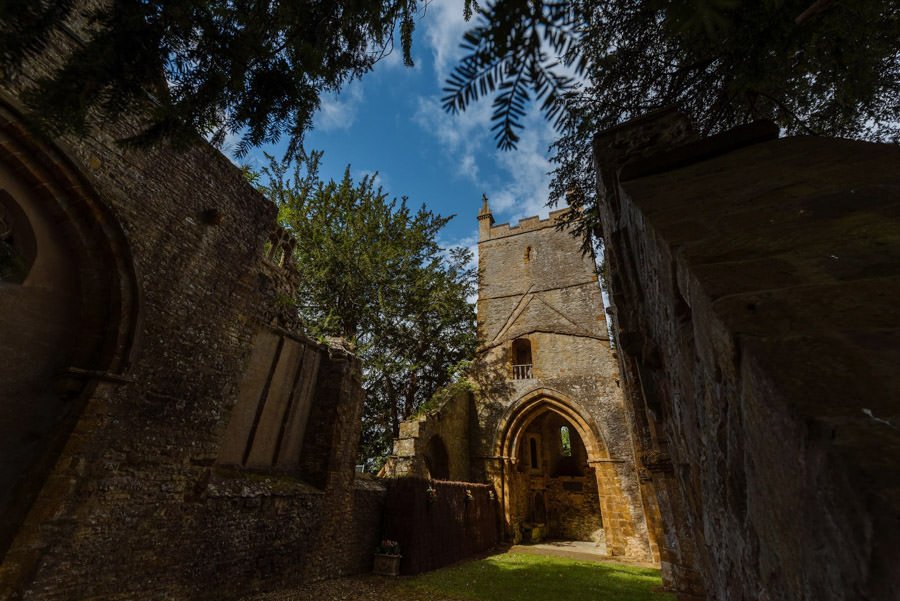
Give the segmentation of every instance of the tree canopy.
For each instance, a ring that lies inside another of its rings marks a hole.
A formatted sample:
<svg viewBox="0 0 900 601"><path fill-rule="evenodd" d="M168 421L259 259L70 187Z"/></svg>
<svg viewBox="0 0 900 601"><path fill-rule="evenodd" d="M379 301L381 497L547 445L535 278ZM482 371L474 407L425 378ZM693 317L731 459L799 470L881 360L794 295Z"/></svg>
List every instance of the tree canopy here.
<svg viewBox="0 0 900 601"><path fill-rule="evenodd" d="M475 313L467 298L475 294L476 274L468 248L443 249L435 239L449 219L424 209L410 210L406 198L389 199L370 175L355 183L347 169L341 181L322 181L317 173L321 153L313 153L299 163L272 162L263 175L270 181L260 189L278 205L280 220L297 239L294 261L300 284L294 302L299 315L312 335L340 335L353 343L363 363L366 397L361 454L370 460L386 455L403 419L409 417L440 388L455 380L459 363L472 358L475 348Z"/></svg>
<svg viewBox="0 0 900 601"><path fill-rule="evenodd" d="M476 26L465 34L464 46L468 51L448 81L443 105L450 111L462 111L479 98L494 94L494 126L500 148L513 148L527 103L541 99L543 111L567 132L571 127L568 113L575 112L578 120L589 119L593 128L607 127L661 106L678 105L706 134L757 118L772 118L788 131L886 139L900 133L900 5L882 0L860 0L852 3L827 0L763 0L755 3L732 0L582 0L575 2L536 0L498 0L480 10ZM585 80L586 86L579 88L576 74Z"/></svg>
<svg viewBox="0 0 900 601"><path fill-rule="evenodd" d="M761 0L757 2L718 0L498 0L479 9L476 0L464 0L465 15L478 10L478 21L462 42L469 51L448 82L445 109L459 112L481 97L494 95L494 129L500 148L514 148L527 104L535 100L567 137L583 127L606 127L660 105L677 104L708 134L760 116L774 119L788 131L896 140L900 118L900 6L885 0ZM396 33L408 64L417 14L430 0L279 1L275 0L114 0L98 3L81 0L7 0L0 4L0 66L5 77L12 77L53 32L63 31L80 42L55 76L37 81L26 98L35 116L56 131L83 131L94 108L112 117L136 111L150 114L134 141L191 140L197 132L220 143L227 134L238 134L237 154L288 134L290 151L297 151L323 92L336 91L349 80L365 74L393 45Z"/></svg>
<svg viewBox="0 0 900 601"><path fill-rule="evenodd" d="M595 228L597 213L590 141L596 132L660 107L673 105L689 116L701 134L710 135L759 118L773 119L786 133L817 134L897 142L900 131L900 4L879 0L761 0L753 3L734 0L580 0L573 2L542 0L498 0L480 10L475 26L464 36L467 53L447 82L444 109L459 112L480 99L493 95L493 127L499 148L514 149L529 102L536 101L562 134L553 146L555 167L550 204L565 200L584 211L575 233L588 233Z"/></svg>
<svg viewBox="0 0 900 601"><path fill-rule="evenodd" d="M56 74L38 80L25 97L35 117L52 131L83 133L89 126L89 112L99 109L106 118L135 113L148 116L142 129L130 141L152 142L164 139L178 143L193 141L198 133L220 143L228 133L241 135L235 151L240 156L252 147L277 140L285 132L290 137L289 154L297 152L323 92L339 90L344 83L369 71L379 59L392 50L396 33L399 37L405 63L411 65L411 46L416 14L425 0L114 0L99 3L82 0L4 0L0 5L0 67L6 78L21 70L29 55L41 49L53 32L63 32L77 46ZM465 0L466 11L470 14L474 0Z"/></svg>

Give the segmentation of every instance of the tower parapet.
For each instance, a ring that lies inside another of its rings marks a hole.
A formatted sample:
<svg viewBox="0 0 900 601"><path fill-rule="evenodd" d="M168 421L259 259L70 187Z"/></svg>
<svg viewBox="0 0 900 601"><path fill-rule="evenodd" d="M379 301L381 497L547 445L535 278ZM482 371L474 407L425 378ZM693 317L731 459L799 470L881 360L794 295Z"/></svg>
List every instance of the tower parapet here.
<svg viewBox="0 0 900 601"><path fill-rule="evenodd" d="M489 211L485 216L490 217L489 223L485 217L484 208L486 204L486 199L479 217L480 234L479 241L490 240L556 226L559 219L571 211L570 207L551 211L548 218L542 219L538 216L523 217L517 224L504 223L494 226L494 220Z"/></svg>

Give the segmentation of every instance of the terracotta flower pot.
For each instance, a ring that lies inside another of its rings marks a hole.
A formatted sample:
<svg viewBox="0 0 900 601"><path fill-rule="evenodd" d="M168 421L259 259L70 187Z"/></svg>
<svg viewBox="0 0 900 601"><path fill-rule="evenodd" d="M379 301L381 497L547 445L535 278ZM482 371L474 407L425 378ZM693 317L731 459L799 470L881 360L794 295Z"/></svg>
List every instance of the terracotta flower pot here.
<svg viewBox="0 0 900 601"><path fill-rule="evenodd" d="M373 573L388 576L398 576L399 574L400 561L402 557L401 555L390 555L375 553L374 558Z"/></svg>

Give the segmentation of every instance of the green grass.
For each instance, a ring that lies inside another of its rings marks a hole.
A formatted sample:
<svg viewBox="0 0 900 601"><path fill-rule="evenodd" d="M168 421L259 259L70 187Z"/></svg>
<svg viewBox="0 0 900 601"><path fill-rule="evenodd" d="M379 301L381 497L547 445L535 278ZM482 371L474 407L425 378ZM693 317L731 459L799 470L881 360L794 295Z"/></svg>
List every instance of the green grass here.
<svg viewBox="0 0 900 601"><path fill-rule="evenodd" d="M601 564L537 555L515 554L501 554L444 568L409 579L406 585L471 601L674 601L675 596L652 591L662 584L659 570L608 563Z"/></svg>

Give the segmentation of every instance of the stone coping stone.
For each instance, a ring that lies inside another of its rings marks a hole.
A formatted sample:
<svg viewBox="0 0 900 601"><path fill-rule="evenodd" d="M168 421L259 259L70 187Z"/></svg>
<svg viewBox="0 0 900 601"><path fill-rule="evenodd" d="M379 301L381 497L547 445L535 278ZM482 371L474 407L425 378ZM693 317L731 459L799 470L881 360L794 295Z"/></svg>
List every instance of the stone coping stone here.
<svg viewBox="0 0 900 601"><path fill-rule="evenodd" d="M318 496L324 495L323 491L293 476L284 474L265 474L243 470L233 470L225 468L217 468L211 471L209 480L206 486L206 494L211 497L273 497Z"/></svg>

